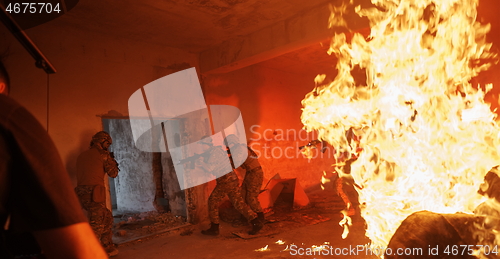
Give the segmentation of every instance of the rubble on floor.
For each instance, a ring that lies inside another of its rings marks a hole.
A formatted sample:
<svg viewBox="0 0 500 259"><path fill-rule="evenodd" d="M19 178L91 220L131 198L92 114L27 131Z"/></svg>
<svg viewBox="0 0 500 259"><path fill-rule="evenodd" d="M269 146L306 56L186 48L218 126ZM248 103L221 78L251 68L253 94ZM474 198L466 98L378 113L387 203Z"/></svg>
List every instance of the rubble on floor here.
<svg viewBox="0 0 500 259"><path fill-rule="evenodd" d="M221 231L219 240L239 238L249 239L261 236L270 236L293 229L305 226L312 225L331 220L338 222L344 217L340 211L345 208L345 204L332 187L326 190L313 192L308 194L310 201L307 207L298 208L293 206L293 199L285 195L278 198L273 207L264 210L266 223L258 235L250 236L246 236L236 235L239 233L247 233L251 226L232 206L228 200L222 202L220 207ZM127 245L135 242L127 242L135 240L139 242L165 234L173 234L183 236L189 236L209 226L205 223L198 226L189 225L183 217L176 217L168 213L149 212L138 214L125 214L115 218L114 239L115 243ZM351 217L356 226L363 229L365 224L359 213L359 209L356 209L356 214ZM170 231L168 229L175 229Z"/></svg>
<svg viewBox="0 0 500 259"><path fill-rule="evenodd" d="M113 231L114 235L113 239L115 243L122 243L144 237L163 232L186 225L186 218L182 216L178 216L174 215L169 212L161 213L154 211L149 212L135 213L126 213L114 216L114 220Z"/></svg>

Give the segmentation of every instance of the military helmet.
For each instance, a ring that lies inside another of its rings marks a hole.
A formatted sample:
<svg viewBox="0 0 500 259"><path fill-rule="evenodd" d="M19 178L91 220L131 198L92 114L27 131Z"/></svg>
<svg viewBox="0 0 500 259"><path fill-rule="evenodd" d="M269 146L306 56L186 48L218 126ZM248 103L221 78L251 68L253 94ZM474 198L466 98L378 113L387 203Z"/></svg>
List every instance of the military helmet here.
<svg viewBox="0 0 500 259"><path fill-rule="evenodd" d="M200 140L200 143L203 144L204 144L208 145L213 146L213 144L212 137L208 135L203 136Z"/></svg>
<svg viewBox="0 0 500 259"><path fill-rule="evenodd" d="M224 144L228 145L233 144L239 144L239 139L236 135L232 134L231 134L227 136L226 137L224 140Z"/></svg>
<svg viewBox="0 0 500 259"><path fill-rule="evenodd" d="M92 138L92 144L99 143L103 143L104 141L108 141L111 145L112 143L112 139L110 135L105 131L99 131L101 132L97 132Z"/></svg>

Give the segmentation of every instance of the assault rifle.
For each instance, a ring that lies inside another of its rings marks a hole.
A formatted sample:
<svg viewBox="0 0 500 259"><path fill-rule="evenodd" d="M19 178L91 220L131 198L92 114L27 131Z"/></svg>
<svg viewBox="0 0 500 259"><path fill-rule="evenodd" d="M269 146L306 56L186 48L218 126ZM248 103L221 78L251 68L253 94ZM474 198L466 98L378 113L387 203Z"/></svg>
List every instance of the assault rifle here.
<svg viewBox="0 0 500 259"><path fill-rule="evenodd" d="M189 157L183 159L178 162L178 164L182 164L191 163L191 166L190 166L193 170L195 163L195 161L199 159L200 157L207 158L209 157L210 153L210 149L202 153L195 154Z"/></svg>
<svg viewBox="0 0 500 259"><path fill-rule="evenodd" d="M111 157L116 164L118 171L120 171L119 164L116 160L114 154L114 152L109 152L110 157Z"/></svg>

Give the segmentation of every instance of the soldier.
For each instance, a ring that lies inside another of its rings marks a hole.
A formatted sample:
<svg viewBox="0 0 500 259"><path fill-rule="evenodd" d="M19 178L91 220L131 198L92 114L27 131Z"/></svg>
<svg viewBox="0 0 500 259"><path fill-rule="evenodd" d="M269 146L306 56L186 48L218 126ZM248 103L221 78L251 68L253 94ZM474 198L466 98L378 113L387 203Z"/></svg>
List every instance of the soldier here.
<svg viewBox="0 0 500 259"><path fill-rule="evenodd" d="M78 185L75 190L84 209L88 211L90 224L96 235L109 256L117 255L118 251L112 241L112 229L113 219L112 212L106 206L106 197L104 183L104 177L106 174L113 178L117 177L119 169L117 163L112 154L108 149L112 142L110 135L106 131L101 131L93 135L90 149L83 152L77 159L77 179Z"/></svg>
<svg viewBox="0 0 500 259"><path fill-rule="evenodd" d="M227 152L223 150L221 146L213 146L212 139L209 137L202 138L203 151L209 153L206 158L198 160L197 164L201 166L206 171L216 176L224 174L224 175L216 179L216 187L212 192L208 200L209 216L211 222L211 226L208 230L203 230L202 234L215 236L219 234L219 204L226 195L228 196L235 209L239 211L252 225L252 230L248 233L254 235L264 226L257 217L256 213L251 210L244 201L239 190L239 181L237 175L232 169L231 165L227 163Z"/></svg>
<svg viewBox="0 0 500 259"><path fill-rule="evenodd" d="M247 145L240 144L236 135L232 134L226 137L224 141L229 148L233 161L241 161L247 156L241 167L246 171L241 190L243 198L249 206L258 216L259 221L263 224L265 222L263 210L258 199L263 181L263 171L258 159L257 154Z"/></svg>

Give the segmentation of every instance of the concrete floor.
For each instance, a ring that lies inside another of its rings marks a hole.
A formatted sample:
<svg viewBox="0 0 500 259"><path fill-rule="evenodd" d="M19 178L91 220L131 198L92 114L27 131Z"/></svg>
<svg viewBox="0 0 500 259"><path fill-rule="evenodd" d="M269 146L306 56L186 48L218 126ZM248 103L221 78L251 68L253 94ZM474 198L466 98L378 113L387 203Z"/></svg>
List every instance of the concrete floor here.
<svg viewBox="0 0 500 259"><path fill-rule="evenodd" d="M229 258L233 259L244 258L333 258L337 257L352 258L378 258L369 252L357 250L357 246L366 244L370 241L364 236L364 225L361 219L354 217L350 235L345 239L341 239L342 229L338 223L340 219L339 210L341 206L341 201L334 191L320 191L309 195L312 207L300 210L278 211L267 218L275 223L267 223L262 232L261 236L249 239L245 239L235 236L231 232L248 230L249 226L234 226L228 223L221 223L220 236L214 237L202 235L199 230L206 228L208 224L203 224L182 230L152 237L136 242L119 245L120 254L112 258L120 259L145 258L151 259L180 258L210 259ZM308 255L307 251L312 252L312 246L328 245L326 250ZM266 251L256 251L267 246ZM284 243L282 244L275 243L280 240Z"/></svg>

